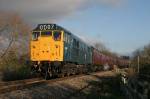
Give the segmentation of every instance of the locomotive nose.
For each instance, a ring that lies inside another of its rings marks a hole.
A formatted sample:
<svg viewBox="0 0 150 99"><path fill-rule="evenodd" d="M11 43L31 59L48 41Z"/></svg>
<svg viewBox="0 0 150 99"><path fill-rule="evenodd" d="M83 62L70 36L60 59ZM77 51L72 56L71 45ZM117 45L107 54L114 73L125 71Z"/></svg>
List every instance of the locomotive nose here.
<svg viewBox="0 0 150 99"><path fill-rule="evenodd" d="M39 48L40 46L39 50L40 48L39 55L40 53L40 58L41 60L45 60L49 61L51 57L50 56L50 48L51 50L50 45L51 45L50 42L48 42L47 40L45 41L40 42L40 44Z"/></svg>

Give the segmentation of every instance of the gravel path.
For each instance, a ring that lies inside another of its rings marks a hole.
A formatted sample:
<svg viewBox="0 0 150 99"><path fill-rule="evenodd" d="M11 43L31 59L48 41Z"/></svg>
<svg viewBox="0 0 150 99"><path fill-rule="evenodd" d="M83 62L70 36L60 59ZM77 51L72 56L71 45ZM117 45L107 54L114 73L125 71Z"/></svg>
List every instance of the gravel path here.
<svg viewBox="0 0 150 99"><path fill-rule="evenodd" d="M43 84L29 88L28 88L21 90L14 91L6 93L0 95L0 99L103 99L100 97L106 97L104 99L110 99L111 98L106 98L109 97L111 97L113 93L113 91L110 91L110 89L113 85L108 86L109 84L113 84L114 80L115 73L108 71L109 72L104 72L96 73L92 75L88 75L74 78L56 82L55 83ZM118 93L114 93L115 95L116 97ZM114 89L117 91L119 90ZM120 95L117 96L120 97ZM117 99L118 98L114 98L115 99ZM118 99L121 99L119 97ZM114 84L116 84L115 82Z"/></svg>

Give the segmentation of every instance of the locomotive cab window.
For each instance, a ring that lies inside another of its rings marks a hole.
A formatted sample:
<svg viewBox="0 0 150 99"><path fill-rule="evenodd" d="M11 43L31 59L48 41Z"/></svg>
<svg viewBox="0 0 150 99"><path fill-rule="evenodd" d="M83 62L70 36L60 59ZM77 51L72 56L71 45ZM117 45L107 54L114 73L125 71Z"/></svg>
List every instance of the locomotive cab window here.
<svg viewBox="0 0 150 99"><path fill-rule="evenodd" d="M61 39L61 31L54 31L53 33L53 37L55 41L60 41Z"/></svg>
<svg viewBox="0 0 150 99"><path fill-rule="evenodd" d="M39 35L40 37L40 32L33 32L32 35L32 40L38 40Z"/></svg>
<svg viewBox="0 0 150 99"><path fill-rule="evenodd" d="M41 32L41 36L52 36L52 32L50 31L44 31L46 32Z"/></svg>
<svg viewBox="0 0 150 99"><path fill-rule="evenodd" d="M66 32L64 35L64 40L67 44L67 38L68 40Z"/></svg>

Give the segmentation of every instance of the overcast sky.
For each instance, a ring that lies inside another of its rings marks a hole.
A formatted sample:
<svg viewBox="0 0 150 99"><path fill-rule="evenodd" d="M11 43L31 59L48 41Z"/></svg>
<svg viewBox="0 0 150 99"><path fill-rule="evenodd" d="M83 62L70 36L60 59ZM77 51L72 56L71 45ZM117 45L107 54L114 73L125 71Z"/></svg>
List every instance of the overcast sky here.
<svg viewBox="0 0 150 99"><path fill-rule="evenodd" d="M105 5L109 5L113 6L117 5L122 1L120 0L1 0L0 5L0 10L5 11L16 12L22 15L26 20L31 21L34 23L53 21L55 21L54 22L62 19L67 16L69 16L79 11L83 11L96 5L101 5L101 4Z"/></svg>
<svg viewBox="0 0 150 99"><path fill-rule="evenodd" d="M115 52L117 52L123 54L130 53L136 49L150 42L150 27L149 29L150 23L150 0L0 0L0 11L12 12L19 13L27 23L33 26L34 26L38 23L51 23L49 22L57 23L62 26L69 30L76 35L78 35L83 38L90 41L100 41L104 43L108 48Z"/></svg>

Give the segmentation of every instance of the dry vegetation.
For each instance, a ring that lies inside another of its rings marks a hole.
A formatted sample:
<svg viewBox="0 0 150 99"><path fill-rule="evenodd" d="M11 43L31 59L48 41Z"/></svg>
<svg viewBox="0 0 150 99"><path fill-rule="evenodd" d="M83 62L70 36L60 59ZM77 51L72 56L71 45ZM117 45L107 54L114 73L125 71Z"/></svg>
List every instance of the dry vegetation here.
<svg viewBox="0 0 150 99"><path fill-rule="evenodd" d="M26 62L28 58L29 34L30 29L19 16L18 14L14 14L10 13L1 12L0 17L0 67L1 73L2 71L4 75L3 76L4 80L11 80L27 78L27 75L24 73L29 71L29 69L26 65Z"/></svg>
<svg viewBox="0 0 150 99"><path fill-rule="evenodd" d="M145 74L150 75L150 71L149 73L150 69L150 44L140 49L136 50L133 54L132 66L136 68L137 68L137 60L139 56L139 61L140 59L139 63L140 67L140 72L141 74Z"/></svg>
<svg viewBox="0 0 150 99"><path fill-rule="evenodd" d="M109 56L114 57L115 57L115 58L119 56L117 53L112 52L103 44L99 42L95 42L97 43L94 43L94 47L102 53Z"/></svg>

